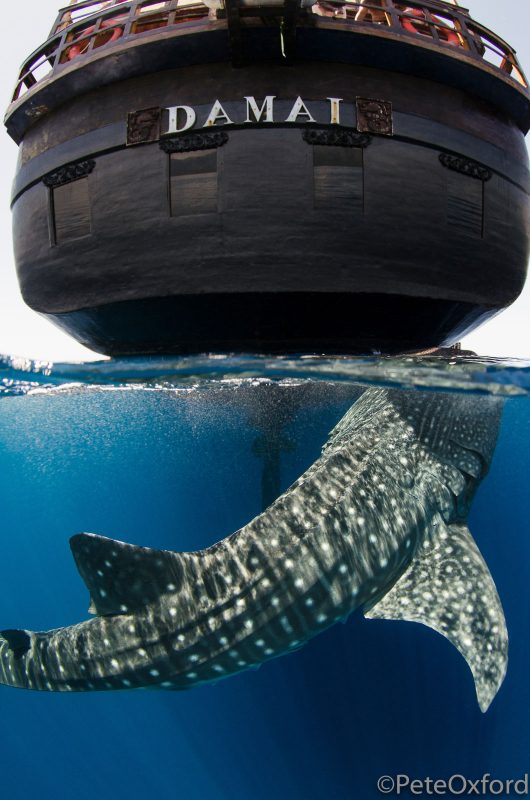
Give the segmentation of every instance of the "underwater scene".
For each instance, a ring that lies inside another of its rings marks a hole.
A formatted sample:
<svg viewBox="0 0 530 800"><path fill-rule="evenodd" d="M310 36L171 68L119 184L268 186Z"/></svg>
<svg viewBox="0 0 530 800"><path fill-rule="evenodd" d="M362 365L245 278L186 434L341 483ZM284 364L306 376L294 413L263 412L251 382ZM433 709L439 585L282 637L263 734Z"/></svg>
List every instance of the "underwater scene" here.
<svg viewBox="0 0 530 800"><path fill-rule="evenodd" d="M0 507L2 511L2 579L0 587L1 794L12 799L72 797L83 800L137 800L158 797L192 800L366 800L383 796L413 796L410 780L455 780L453 794L489 774L491 796L526 794L530 757L530 364L466 356L398 358L208 356L183 358L148 358L56 365L13 358L0 360Z"/></svg>

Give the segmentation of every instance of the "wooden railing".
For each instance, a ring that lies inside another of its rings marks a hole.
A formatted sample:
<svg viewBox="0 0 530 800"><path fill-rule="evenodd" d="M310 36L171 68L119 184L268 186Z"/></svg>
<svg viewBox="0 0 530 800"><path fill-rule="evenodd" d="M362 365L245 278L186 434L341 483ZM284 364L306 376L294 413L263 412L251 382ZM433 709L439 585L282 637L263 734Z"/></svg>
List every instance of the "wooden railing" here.
<svg viewBox="0 0 530 800"><path fill-rule="evenodd" d="M84 58L101 48L155 34L162 29L174 29L178 26L191 26L226 17L224 0L132 0L101 2L82 0L60 10L48 40L24 62L13 95L14 102L53 71ZM478 62L486 62L527 89L528 84L514 50L498 36L470 18L468 13L451 0L339 0L300 0L299 25L311 14L349 24L359 29L383 30L419 41L428 42L447 51L463 51ZM281 17L284 0L239 0L238 11L240 17Z"/></svg>

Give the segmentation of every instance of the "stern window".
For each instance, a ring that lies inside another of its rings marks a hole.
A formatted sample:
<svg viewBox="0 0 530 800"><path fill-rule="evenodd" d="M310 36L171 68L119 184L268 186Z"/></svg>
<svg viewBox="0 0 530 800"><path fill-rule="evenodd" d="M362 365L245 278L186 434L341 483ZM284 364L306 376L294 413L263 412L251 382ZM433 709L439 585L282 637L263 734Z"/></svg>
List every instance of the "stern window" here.
<svg viewBox="0 0 530 800"><path fill-rule="evenodd" d="M193 214L217 212L218 187L217 182L217 150L209 150L207 151L196 151L181 153L174 153L170 155L170 216L180 216Z"/></svg>
<svg viewBox="0 0 530 800"><path fill-rule="evenodd" d="M447 175L447 221L451 227L463 233L477 237L484 237L484 197L485 185L482 181L453 172Z"/></svg>
<svg viewBox="0 0 530 800"><path fill-rule="evenodd" d="M313 145L314 198L314 208L339 208L363 214L364 200L363 149L356 147L338 147L322 145Z"/></svg>
<svg viewBox="0 0 530 800"><path fill-rule="evenodd" d="M78 239L90 235L92 231L88 176L69 183L50 189L51 201L52 237L52 244L60 245L68 241Z"/></svg>

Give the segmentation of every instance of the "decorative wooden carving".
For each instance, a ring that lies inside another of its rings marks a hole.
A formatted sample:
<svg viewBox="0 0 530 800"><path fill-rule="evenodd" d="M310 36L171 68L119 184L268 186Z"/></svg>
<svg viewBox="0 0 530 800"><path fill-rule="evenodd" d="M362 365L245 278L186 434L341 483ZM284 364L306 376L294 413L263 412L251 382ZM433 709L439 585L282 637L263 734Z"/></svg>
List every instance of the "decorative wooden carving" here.
<svg viewBox="0 0 530 800"><path fill-rule="evenodd" d="M160 147L164 152L169 153L187 152L201 150L212 149L220 147L229 141L228 133L224 131L207 131L209 132L194 133L166 139L160 140Z"/></svg>
<svg viewBox="0 0 530 800"><path fill-rule="evenodd" d="M90 174L94 169L96 165L95 161L91 159L87 159L82 161L65 165L54 171L49 173L43 177L43 183L50 188L56 188L63 185L83 178Z"/></svg>
<svg viewBox="0 0 530 800"><path fill-rule="evenodd" d="M339 130L325 128L327 129L305 129L302 134L303 138L308 144L347 147L367 147L371 141L371 136L354 130L337 129Z"/></svg>
<svg viewBox="0 0 530 800"><path fill-rule="evenodd" d="M356 97L357 117L357 129L361 132L371 133L383 135L393 135L393 120L392 103L384 100Z"/></svg>
<svg viewBox="0 0 530 800"><path fill-rule="evenodd" d="M129 146L158 141L160 137L161 117L161 109L157 107L128 112L127 125L127 145Z"/></svg>
<svg viewBox="0 0 530 800"><path fill-rule="evenodd" d="M449 169L479 180L486 182L492 178L492 171L479 163L462 156L445 153L440 153L439 158L442 165Z"/></svg>

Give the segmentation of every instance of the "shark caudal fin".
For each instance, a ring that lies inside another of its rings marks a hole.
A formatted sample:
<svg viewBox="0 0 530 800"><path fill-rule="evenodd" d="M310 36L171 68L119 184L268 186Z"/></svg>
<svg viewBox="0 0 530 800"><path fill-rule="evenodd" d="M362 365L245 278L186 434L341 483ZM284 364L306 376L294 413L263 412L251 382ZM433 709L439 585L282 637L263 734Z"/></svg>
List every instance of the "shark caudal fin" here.
<svg viewBox="0 0 530 800"><path fill-rule="evenodd" d="M474 678L480 709L485 713L499 689L506 674L508 655L508 637L503 610L493 579L467 527L459 524L446 525L439 517L431 536L427 538L404 573L385 596L365 612L365 616L371 619L405 620L419 622L439 632L452 642L466 659Z"/></svg>
<svg viewBox="0 0 530 800"><path fill-rule="evenodd" d="M112 615L126 613L140 608L169 591L177 591L182 585L184 571L182 554L136 546L93 534L81 533L70 538L70 546L80 574L89 590L91 599L90 612L100 615Z"/></svg>

